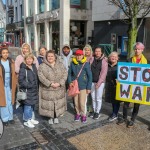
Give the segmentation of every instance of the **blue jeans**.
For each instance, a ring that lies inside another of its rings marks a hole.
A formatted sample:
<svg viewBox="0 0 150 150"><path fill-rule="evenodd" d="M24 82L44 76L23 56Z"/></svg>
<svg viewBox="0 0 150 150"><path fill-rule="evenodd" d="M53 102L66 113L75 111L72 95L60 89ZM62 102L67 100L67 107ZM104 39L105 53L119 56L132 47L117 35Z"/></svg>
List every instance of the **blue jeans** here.
<svg viewBox="0 0 150 150"><path fill-rule="evenodd" d="M24 105L23 108L23 119L24 121L28 121L28 120L32 119L32 115L34 110L34 106L28 105Z"/></svg>
<svg viewBox="0 0 150 150"><path fill-rule="evenodd" d="M3 122L7 122L8 121L13 120L13 110L12 101L11 94L11 90L9 86L3 88L5 88L6 105L5 107L0 107L0 116Z"/></svg>

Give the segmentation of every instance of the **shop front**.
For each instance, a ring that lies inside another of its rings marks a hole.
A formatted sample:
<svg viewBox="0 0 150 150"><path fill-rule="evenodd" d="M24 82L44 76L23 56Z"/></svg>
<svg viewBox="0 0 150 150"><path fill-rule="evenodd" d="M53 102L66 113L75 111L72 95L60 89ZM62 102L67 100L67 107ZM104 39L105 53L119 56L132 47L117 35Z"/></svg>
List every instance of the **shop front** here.
<svg viewBox="0 0 150 150"><path fill-rule="evenodd" d="M76 48L81 47L81 48L85 45L86 41L86 21L71 21L70 24L70 45L72 48Z"/></svg>
<svg viewBox="0 0 150 150"><path fill-rule="evenodd" d="M4 42L4 35L5 29L4 28L0 28L0 43Z"/></svg>
<svg viewBox="0 0 150 150"><path fill-rule="evenodd" d="M52 36L49 38L53 38L51 39L52 41L52 49L55 50L56 53L59 54L60 40L60 22L58 21L54 21L50 23L52 25L49 27L52 27Z"/></svg>

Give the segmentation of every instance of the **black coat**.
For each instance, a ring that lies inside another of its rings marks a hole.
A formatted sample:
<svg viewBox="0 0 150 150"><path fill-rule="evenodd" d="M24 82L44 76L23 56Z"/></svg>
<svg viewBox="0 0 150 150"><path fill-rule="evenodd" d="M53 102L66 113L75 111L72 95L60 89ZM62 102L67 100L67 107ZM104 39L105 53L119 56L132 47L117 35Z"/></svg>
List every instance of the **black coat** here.
<svg viewBox="0 0 150 150"><path fill-rule="evenodd" d="M116 93L116 86L117 72L117 65L116 65L112 67L109 63L108 65L108 70L106 78L105 89L105 101L111 103L115 103L119 102L115 99Z"/></svg>
<svg viewBox="0 0 150 150"><path fill-rule="evenodd" d="M35 64L32 65L32 69L31 70L28 66L27 67L25 63L23 63L20 65L19 78L19 84L20 90L26 91L27 88L27 98L24 102L23 100L23 104L30 105L35 105L37 103L38 99L38 81L37 70ZM26 69L27 71L27 82L26 79Z"/></svg>

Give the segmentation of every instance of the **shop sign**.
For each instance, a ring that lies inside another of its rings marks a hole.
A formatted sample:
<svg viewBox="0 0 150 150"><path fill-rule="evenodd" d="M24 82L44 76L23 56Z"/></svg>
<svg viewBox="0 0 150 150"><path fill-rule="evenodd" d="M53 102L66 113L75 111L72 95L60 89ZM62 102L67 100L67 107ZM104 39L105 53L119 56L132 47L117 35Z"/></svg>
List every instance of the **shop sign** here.
<svg viewBox="0 0 150 150"><path fill-rule="evenodd" d="M44 21L42 20L49 19L57 19L59 14L58 13L57 11L50 11L40 14L36 15L35 18L35 22Z"/></svg>
<svg viewBox="0 0 150 150"><path fill-rule="evenodd" d="M150 65L148 64L143 64L127 63L119 62L118 65L118 75L117 80L118 80L117 84L116 95L116 99L122 101L136 103L148 105L150 105Z"/></svg>

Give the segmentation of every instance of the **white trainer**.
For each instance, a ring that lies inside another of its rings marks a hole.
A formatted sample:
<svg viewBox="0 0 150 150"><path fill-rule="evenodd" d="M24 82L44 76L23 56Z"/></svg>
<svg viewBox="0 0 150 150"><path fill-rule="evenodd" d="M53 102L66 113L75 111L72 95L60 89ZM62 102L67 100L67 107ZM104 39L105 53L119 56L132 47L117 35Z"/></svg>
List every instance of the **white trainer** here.
<svg viewBox="0 0 150 150"><path fill-rule="evenodd" d="M51 126L53 123L53 119L51 117L48 121L48 122Z"/></svg>
<svg viewBox="0 0 150 150"><path fill-rule="evenodd" d="M59 122L58 118L54 118L54 123L56 124L60 123Z"/></svg>
<svg viewBox="0 0 150 150"><path fill-rule="evenodd" d="M39 124L39 121L35 120L36 119L32 119L30 120L32 124L37 125L35 124Z"/></svg>
<svg viewBox="0 0 150 150"><path fill-rule="evenodd" d="M24 125L30 128L34 128L35 127L34 124L32 124L31 120L26 121L28 122L24 122Z"/></svg>

